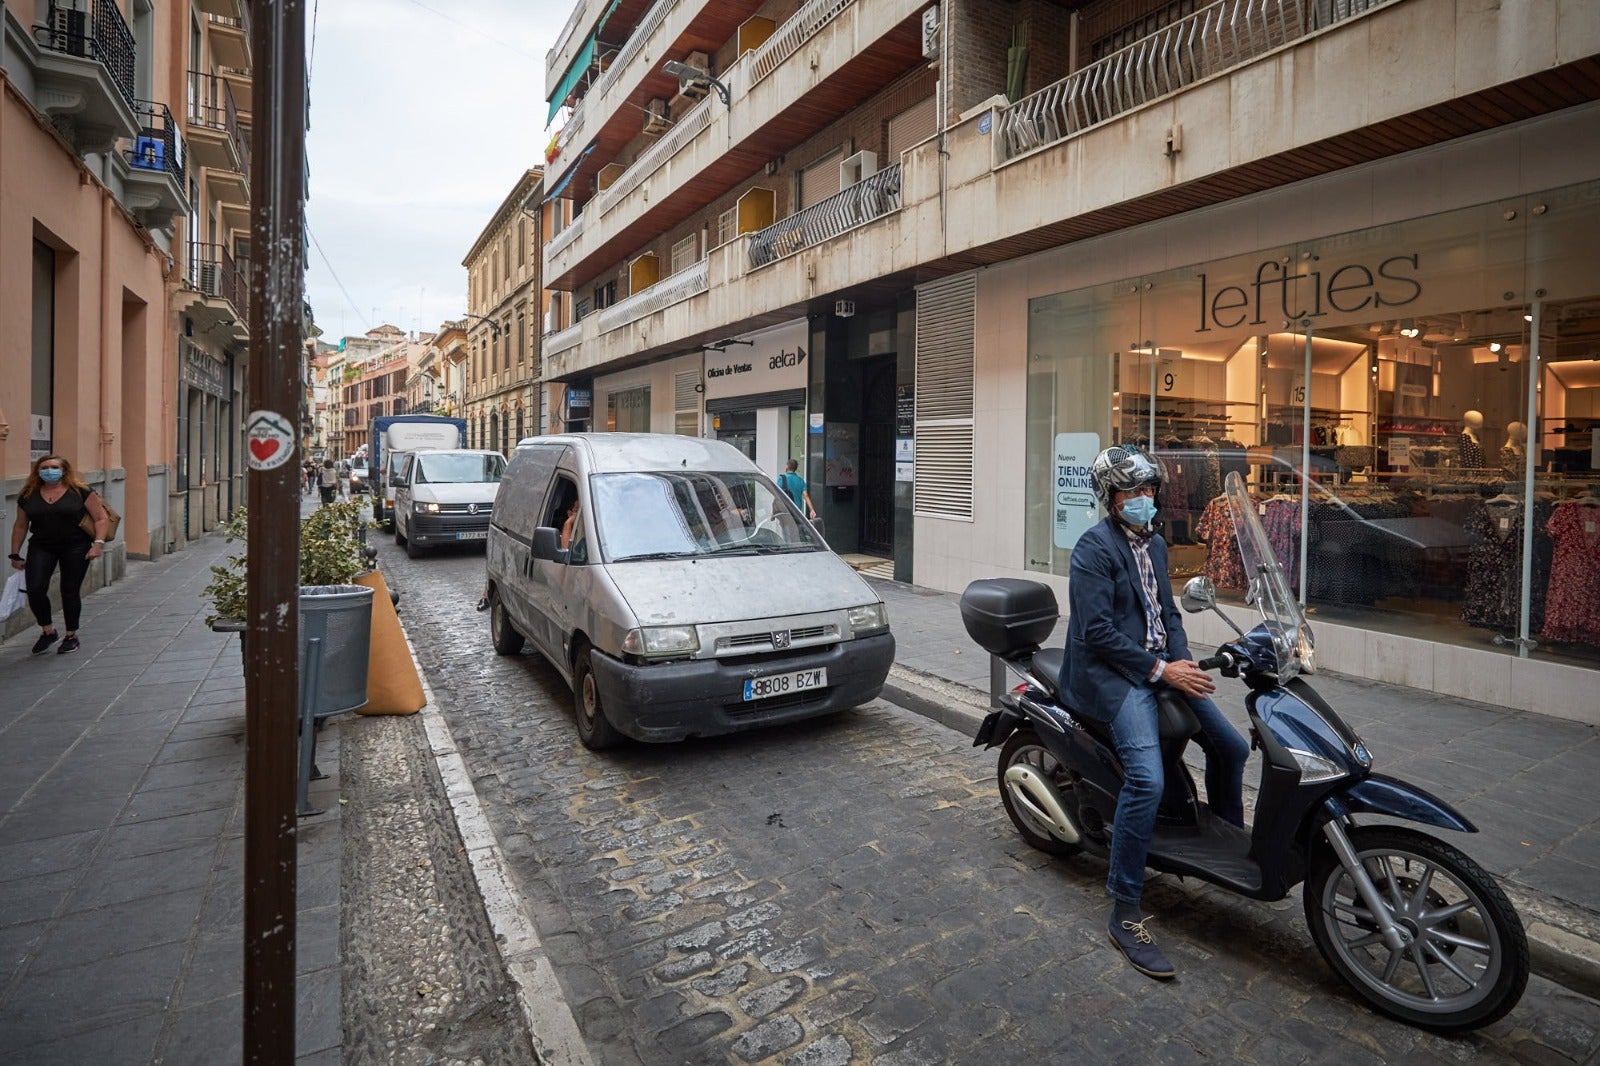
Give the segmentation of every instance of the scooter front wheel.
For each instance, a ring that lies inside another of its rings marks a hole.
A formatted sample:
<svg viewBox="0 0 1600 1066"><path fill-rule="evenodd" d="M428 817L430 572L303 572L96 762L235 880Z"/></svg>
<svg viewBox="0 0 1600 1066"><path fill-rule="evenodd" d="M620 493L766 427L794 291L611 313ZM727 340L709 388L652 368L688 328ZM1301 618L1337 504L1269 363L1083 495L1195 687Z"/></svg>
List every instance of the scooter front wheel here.
<svg viewBox="0 0 1600 1066"><path fill-rule="evenodd" d="M1500 1019L1517 1004L1529 975L1529 952L1520 919L1495 880L1463 852L1426 834L1400 827L1358 827L1348 833L1355 853L1373 883L1390 919L1399 927L1403 943L1397 951L1389 946L1351 877L1329 847L1319 850L1304 886L1304 912L1316 945L1328 964L1379 1011L1441 1034L1476 1029Z"/></svg>
<svg viewBox="0 0 1600 1066"><path fill-rule="evenodd" d="M1081 851L1082 828L1077 821L1070 777L1065 769L1032 728L1024 727L1015 731L1003 746L998 760L997 775L1003 806L1014 825L1028 845L1053 855L1068 856Z"/></svg>

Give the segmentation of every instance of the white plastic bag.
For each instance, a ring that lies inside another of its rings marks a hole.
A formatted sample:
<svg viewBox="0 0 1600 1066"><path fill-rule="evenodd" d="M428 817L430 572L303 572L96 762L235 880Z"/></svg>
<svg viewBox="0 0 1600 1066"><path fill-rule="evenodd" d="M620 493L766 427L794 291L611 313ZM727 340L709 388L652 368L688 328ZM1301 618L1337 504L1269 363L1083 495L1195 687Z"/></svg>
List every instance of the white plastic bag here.
<svg viewBox="0 0 1600 1066"><path fill-rule="evenodd" d="M0 620L6 619L13 613L24 605L26 601L26 593L24 585L25 572L20 570L14 570L5 583L3 590L0 590Z"/></svg>

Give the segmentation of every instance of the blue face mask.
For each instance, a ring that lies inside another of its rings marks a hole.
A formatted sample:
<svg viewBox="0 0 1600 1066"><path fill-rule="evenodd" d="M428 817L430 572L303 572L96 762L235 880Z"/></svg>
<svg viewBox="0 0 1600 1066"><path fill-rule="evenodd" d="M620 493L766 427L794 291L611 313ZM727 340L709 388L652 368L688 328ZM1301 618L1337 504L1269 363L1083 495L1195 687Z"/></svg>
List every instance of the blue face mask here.
<svg viewBox="0 0 1600 1066"><path fill-rule="evenodd" d="M1157 513L1157 504L1153 498L1146 496L1136 496L1125 501L1120 510L1121 517L1132 526L1140 528L1148 526Z"/></svg>
<svg viewBox="0 0 1600 1066"><path fill-rule="evenodd" d="M40 479L46 483L53 484L58 483L63 477L63 470L59 468L44 468L38 471Z"/></svg>

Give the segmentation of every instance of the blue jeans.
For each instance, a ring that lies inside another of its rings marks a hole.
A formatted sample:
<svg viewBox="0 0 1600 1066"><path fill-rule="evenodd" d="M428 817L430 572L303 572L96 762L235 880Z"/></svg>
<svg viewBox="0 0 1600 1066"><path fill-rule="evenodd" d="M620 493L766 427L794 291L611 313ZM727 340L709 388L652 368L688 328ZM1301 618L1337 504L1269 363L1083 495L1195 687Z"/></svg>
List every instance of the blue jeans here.
<svg viewBox="0 0 1600 1066"><path fill-rule="evenodd" d="M1145 862L1164 786L1164 775L1158 737L1157 689L1150 685L1134 685L1109 727L1125 774L1114 821L1107 892L1121 902L1138 903L1142 895ZM1247 743L1209 697L1186 697L1202 728L1196 740L1206 754L1205 784L1211 813L1236 825L1243 826L1242 777L1249 750Z"/></svg>

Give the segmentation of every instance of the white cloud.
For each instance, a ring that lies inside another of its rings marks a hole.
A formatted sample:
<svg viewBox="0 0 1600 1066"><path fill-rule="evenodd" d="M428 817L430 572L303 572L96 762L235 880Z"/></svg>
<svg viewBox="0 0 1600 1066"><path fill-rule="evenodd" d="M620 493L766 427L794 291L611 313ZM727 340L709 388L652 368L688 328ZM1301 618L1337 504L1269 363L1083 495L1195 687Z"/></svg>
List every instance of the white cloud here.
<svg viewBox="0 0 1600 1066"><path fill-rule="evenodd" d="M318 5L311 75L309 227L333 271L314 245L308 259L307 292L318 322L330 340L386 321L406 329L430 330L465 310L467 276L459 263L521 173L540 162L545 141L545 55L578 0L481 0L468 6L456 0L329 0Z"/></svg>

